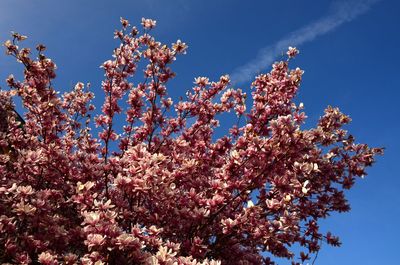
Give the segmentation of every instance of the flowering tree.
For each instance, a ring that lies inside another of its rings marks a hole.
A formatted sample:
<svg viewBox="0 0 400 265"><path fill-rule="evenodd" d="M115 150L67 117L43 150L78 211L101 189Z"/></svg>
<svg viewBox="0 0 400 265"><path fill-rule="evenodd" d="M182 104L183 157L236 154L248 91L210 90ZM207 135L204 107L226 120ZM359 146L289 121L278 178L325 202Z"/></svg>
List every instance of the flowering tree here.
<svg viewBox="0 0 400 265"><path fill-rule="evenodd" d="M351 120L336 108L328 107L314 129L301 129L305 117L302 104L296 105L293 100L299 87L303 71L298 68L290 70L287 63L299 52L294 48L289 48L287 61L275 62L270 73L258 75L252 85L252 104L246 112L246 94L240 89L231 88L229 77L224 75L215 83L204 77L196 77L193 90L187 93L187 99L174 104L167 94L166 84L175 75L170 66L177 56L186 52L187 46L179 40L170 47L157 42L149 33L157 23L151 19L142 19L142 33L121 18L122 30L114 32L121 45L113 51L113 59L103 62L105 99L99 115L95 116L98 137L91 134L92 92L80 82L73 90L60 96L52 85L57 65L44 55L45 46L37 45L37 58L32 58L30 49L16 46L27 37L16 33L5 44L7 54L16 58L25 67L23 80L18 81L12 75L6 80L9 88L0 92L0 260L4 264L263 264L273 264L272 257L285 257L297 264L303 263L319 250L323 242L333 245L340 245L338 237L320 231L318 223L332 212L344 212L350 209L342 190L352 188L356 178L366 175L365 169L382 150L358 143L341 127ZM219 124L218 115L233 110L238 117L228 134L215 140L214 133ZM12 99L15 95L20 98L26 111L24 121L14 113ZM144 64L144 79L132 84L132 78ZM293 254L291 246L297 243L302 246L303 252ZM116 117L124 114L124 127L116 125Z"/></svg>

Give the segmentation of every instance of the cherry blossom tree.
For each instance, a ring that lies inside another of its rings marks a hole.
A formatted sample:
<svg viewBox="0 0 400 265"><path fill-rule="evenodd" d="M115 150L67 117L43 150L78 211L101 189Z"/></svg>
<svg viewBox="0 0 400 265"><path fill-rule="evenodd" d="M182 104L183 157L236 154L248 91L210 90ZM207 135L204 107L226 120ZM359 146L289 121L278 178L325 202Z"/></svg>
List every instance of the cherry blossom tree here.
<svg viewBox="0 0 400 265"><path fill-rule="evenodd" d="M274 63L270 72L257 76L252 84L251 102L246 102L247 94L242 89L233 88L227 75L214 82L204 77L197 77L187 97L174 104L167 92L167 84L176 75L170 67L178 55L186 53L187 45L179 40L169 46L156 41L150 34L157 21L143 18L141 31L121 17L122 29L113 34L120 43L113 53L113 57L102 64L104 101L97 115L91 102L94 96L88 85L77 83L73 90L60 95L51 82L56 76L56 64L44 54L46 47L38 44L35 52L18 46L26 37L15 32L4 45L7 53L25 67L22 81L10 75L7 80L8 89L0 89L0 260L3 264L272 264L275 257L284 257L299 265L315 256L323 243L340 246L339 238L321 230L318 222L333 212L347 212L350 208L343 191L351 188L357 178L366 175L365 168L373 164L375 155L382 153L382 149L360 144L342 127L351 120L337 108L328 107L314 128L302 129L306 117L302 104L294 104L294 99L301 83L303 70L289 68L290 59L298 55L298 49L289 47L288 60ZM215 138L220 115L232 111L238 116L225 136ZM20 99L26 112L22 119L14 111L13 96ZM294 252L292 245L300 245L303 251Z"/></svg>

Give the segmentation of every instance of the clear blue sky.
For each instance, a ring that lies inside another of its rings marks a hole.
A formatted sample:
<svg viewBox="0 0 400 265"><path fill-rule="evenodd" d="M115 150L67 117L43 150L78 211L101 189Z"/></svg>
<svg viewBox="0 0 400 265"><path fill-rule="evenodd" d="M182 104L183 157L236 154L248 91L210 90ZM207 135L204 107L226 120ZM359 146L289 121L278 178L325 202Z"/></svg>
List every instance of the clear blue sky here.
<svg viewBox="0 0 400 265"><path fill-rule="evenodd" d="M399 76L400 46L400 2L395 0L374 1L370 0L326 1L296 0L266 1L192 1L184 0L168 1L164 0L136 1L86 1L70 0L66 1L2 0L0 4L0 42L6 41L11 30L29 35L28 46L43 42L48 48L48 55L54 59L59 68L56 84L60 90L65 91L78 81L91 82L98 99L103 96L99 87L102 75L99 65L109 58L116 43L113 39L113 30L118 27L120 16L128 18L132 24L139 24L141 17L154 18L158 24L155 34L162 42L170 43L179 38L189 45L188 54L179 58L175 64L176 78L169 88L173 96L184 95L196 76L208 76L213 79L225 73L232 73L242 81L237 84L248 91L249 85L246 72L251 68L252 62L269 61L272 54L280 55L280 47L293 41L301 50L300 56L294 60L292 66L299 66L306 71L297 101L304 102L309 119L309 124L313 125L327 104L339 107L354 120L349 128L357 140L378 147L386 147L386 152L369 171L369 175L358 183L348 195L353 210L346 214L334 215L324 223L323 229L332 231L342 237L343 246L339 248L325 247L320 253L316 264L354 265L399 264L400 238L400 181L398 172L400 144ZM4 55L0 55L0 83L4 88L6 75L22 70L20 66ZM260 71L269 71L269 67L259 64Z"/></svg>

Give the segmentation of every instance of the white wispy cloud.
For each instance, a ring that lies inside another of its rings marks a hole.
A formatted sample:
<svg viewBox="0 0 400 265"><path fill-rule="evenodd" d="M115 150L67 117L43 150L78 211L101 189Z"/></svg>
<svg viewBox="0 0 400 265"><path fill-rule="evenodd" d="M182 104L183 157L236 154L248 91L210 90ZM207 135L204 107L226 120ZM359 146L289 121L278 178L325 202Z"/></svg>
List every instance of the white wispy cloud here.
<svg viewBox="0 0 400 265"><path fill-rule="evenodd" d="M331 7L330 12L325 16L317 20L290 33L279 41L260 50L256 58L233 71L230 76L234 83L242 83L253 79L256 74L270 66L273 61L275 60L276 56L287 50L288 46L297 46L313 40L317 37L327 33L344 24L353 20L360 15L368 11L373 5L382 0L352 0L350 1L346 1L334 2Z"/></svg>

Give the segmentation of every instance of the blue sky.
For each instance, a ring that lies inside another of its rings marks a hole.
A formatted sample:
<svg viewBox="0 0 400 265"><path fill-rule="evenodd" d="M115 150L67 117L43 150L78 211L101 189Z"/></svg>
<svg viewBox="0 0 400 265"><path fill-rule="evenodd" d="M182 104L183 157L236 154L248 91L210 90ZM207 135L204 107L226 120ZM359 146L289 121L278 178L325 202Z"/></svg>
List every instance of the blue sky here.
<svg viewBox="0 0 400 265"><path fill-rule="evenodd" d="M0 7L0 42L6 41L11 30L29 35L28 46L43 42L48 48L47 54L54 59L58 66L57 88L64 91L73 86L77 81L90 82L98 100L103 96L99 86L103 75L99 65L110 57L112 50L117 43L113 39L113 30L119 26L119 16L127 17L133 24L139 24L141 17L157 19L157 27L154 33L162 42L170 43L179 38L189 45L188 54L177 59L174 68L178 75L168 88L173 96L183 95L191 86L195 76L207 76L215 80L222 74L231 74L239 81L237 85L249 91L249 78L255 74L251 71L269 71L268 64L284 51L282 47L290 44L300 47L301 54L291 64L306 70L297 101L303 101L309 118L308 124L313 125L327 105L338 106L354 120L348 128L358 141L387 148L384 157L380 157L365 179L360 181L348 195L352 208L350 213L335 215L323 222L323 229L332 231L341 237L343 244L340 248L324 247L315 264L358 264L369 265L398 263L400 231L397 227L400 223L400 181L398 172L400 143L398 136L400 131L398 102L400 94L399 82L400 40L400 1L388 0L377 1L369 0L327 1L296 0L266 1L187 1L183 0L167 1L158 0L142 1L77 1L2 0ZM4 80L8 74L20 71L22 67L3 54L0 58L0 80ZM1 81L0 85L4 88L5 82Z"/></svg>

